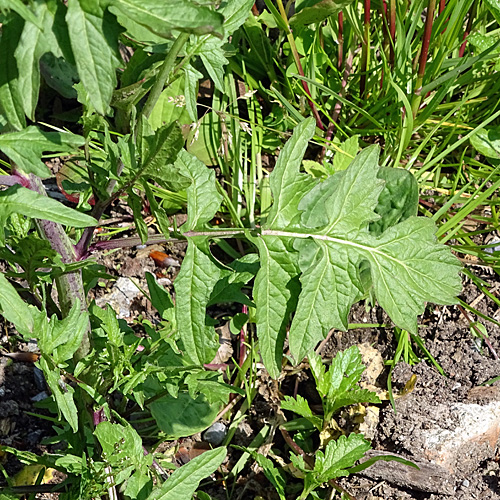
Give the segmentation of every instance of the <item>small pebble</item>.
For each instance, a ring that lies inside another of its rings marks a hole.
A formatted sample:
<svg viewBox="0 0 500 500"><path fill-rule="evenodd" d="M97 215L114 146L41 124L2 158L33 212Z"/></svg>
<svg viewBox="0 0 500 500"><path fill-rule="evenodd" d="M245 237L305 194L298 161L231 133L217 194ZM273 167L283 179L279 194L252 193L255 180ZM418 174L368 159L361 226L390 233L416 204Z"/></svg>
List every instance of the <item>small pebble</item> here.
<svg viewBox="0 0 500 500"><path fill-rule="evenodd" d="M216 445L214 446L220 445L223 441L227 434L227 428L222 422L216 422L206 430L203 436L204 440L211 444Z"/></svg>
<svg viewBox="0 0 500 500"><path fill-rule="evenodd" d="M43 391L46 389L46 385L45 380L43 373L39 368L35 367L34 368L34 373L33 371L35 385L39 391Z"/></svg>
<svg viewBox="0 0 500 500"><path fill-rule="evenodd" d="M41 401L49 397L48 393L45 391L43 391L39 393L31 398L31 401L36 402Z"/></svg>
<svg viewBox="0 0 500 500"><path fill-rule="evenodd" d="M465 479L462 481L462 485L464 488L468 488L470 485L470 484L469 480Z"/></svg>

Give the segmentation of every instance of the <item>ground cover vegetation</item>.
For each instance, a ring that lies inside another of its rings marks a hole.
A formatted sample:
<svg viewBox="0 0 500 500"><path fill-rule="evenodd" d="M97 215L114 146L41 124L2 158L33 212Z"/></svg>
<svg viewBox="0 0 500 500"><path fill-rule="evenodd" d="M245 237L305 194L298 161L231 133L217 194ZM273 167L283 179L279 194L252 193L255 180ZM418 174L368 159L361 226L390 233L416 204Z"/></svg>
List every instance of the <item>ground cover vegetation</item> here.
<svg viewBox="0 0 500 500"><path fill-rule="evenodd" d="M498 271L500 252L485 236L497 230L500 144L498 57L500 50L500 9L494 0L303 1L287 2L156 0L7 0L0 3L0 164L0 255L5 265L0 276L0 311L7 324L16 327L3 354L13 356L17 342L37 339L36 365L43 373L52 396L38 403L41 417L54 422L52 444L60 443L59 452L41 456L4 445L0 449L26 464L42 466L31 485L18 485L3 468L6 485L0 497L10 499L43 491L57 493L59 498L210 499L207 482L232 450L242 455L229 474L216 473L216 485L230 498L245 463L257 462L280 499L353 498L335 479L367 468L374 460L357 465L371 445L360 433L332 433L337 412L351 404L381 402L376 394L358 385L365 367L355 346L327 361L314 351L333 329L347 331L350 308L359 302L384 309L392 321L397 348L394 362L430 356L418 334L418 319L428 304L458 304L471 320L471 333L488 346L484 322L498 323L459 298L464 276L499 306L498 299L474 273L471 263ZM111 307L100 308L87 296L101 281L113 278L95 257L115 249L162 242L188 242L185 255L171 290L160 285L153 274L146 274L148 289L143 291L157 312L156 320L126 324ZM283 450L258 451L270 426L248 448L231 447L233 433L256 397L256 373L263 368L272 379L305 360L322 406L317 412L301 394L283 396L278 428L287 445ZM224 441L178 468L157 450L158 444L202 432L220 417L227 420L230 429ZM124 239L124 229L107 223L111 207L129 206L136 231ZM219 324L227 321L239 351L235 358L220 360ZM63 201L47 196L46 183L56 175ZM58 484L41 485L47 468L63 473Z"/></svg>

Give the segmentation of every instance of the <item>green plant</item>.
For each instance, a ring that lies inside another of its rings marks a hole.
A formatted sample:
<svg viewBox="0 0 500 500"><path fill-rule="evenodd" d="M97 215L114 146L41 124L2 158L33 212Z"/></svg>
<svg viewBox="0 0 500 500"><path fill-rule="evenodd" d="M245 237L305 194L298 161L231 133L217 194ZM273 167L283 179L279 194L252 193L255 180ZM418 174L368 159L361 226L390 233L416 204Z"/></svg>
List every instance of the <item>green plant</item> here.
<svg viewBox="0 0 500 500"><path fill-rule="evenodd" d="M322 143L337 151L331 162L316 163L303 157L321 122L345 98L326 87L338 67L325 57L323 43L333 44L337 9L318 13L316 3L288 20L283 5L266 20L274 19L289 44L284 53L297 67L274 68L271 48L254 16L247 19L253 1L240 0L214 5L188 1L78 0L23 3L15 0L2 3L0 98L0 150L10 161L1 160L0 241L8 269L0 275L0 305L2 316L16 327L19 339L36 338L40 349L39 363L53 396L40 405L58 417L51 417L65 453L39 457L4 447L24 461L62 470L69 478L53 490L63 491L61 498L95 498L99 496L141 498L175 498L178 487L188 496L222 463L227 448L217 447L167 479L154 454L155 441L191 435L209 426L233 394L246 396L249 404L256 387L244 379L257 355L254 351L236 372L210 370L219 345L215 319L208 316L207 307L234 302L250 309L232 323L256 325L257 349L271 377L280 376L287 326L293 363L309 355L325 405L323 423L311 417L322 429L343 401L326 391L326 381L334 372L324 372L311 352L332 328L346 329L350 306L363 299L379 302L397 326L416 334L417 317L426 303L453 304L460 289L459 264L447 247L435 240L436 225L429 217L417 217L418 189L414 176L404 170L379 166L379 146L369 146L358 153L358 131L366 138L386 128L383 108L372 114L353 103L340 128L347 140L325 136ZM88 304L87 294L97 280L110 277L90 257L95 252L144 243L187 240L186 254L174 283L175 299L148 274L148 295L161 320L156 325L143 320L140 337L110 309ZM366 448L358 436L328 446L307 480L307 490L342 472ZM94 229L108 217L111 205L127 204L133 215L137 237L94 242ZM75 209L47 197L42 180L53 175L42 159L69 154L60 182ZM75 133L41 122L51 120L51 111L38 103L41 90L76 107L77 123L65 122ZM398 163L412 128L410 111L385 139L384 162L397 150ZM287 132L297 123L270 176L262 168L262 151L278 148L282 139L268 129ZM210 112L199 117L198 82L208 75L215 86ZM343 43L347 48L358 35L354 7L346 5ZM278 99L285 110L275 106L269 118L264 118L255 90L268 101ZM273 79L279 68L282 87L263 91L258 71ZM249 84L244 96L235 94L235 78L226 68L242 73ZM254 131L250 139L246 134L237 100L243 99ZM187 207L187 220L179 227L167 216ZM315 118L304 119L300 93L304 91ZM152 215L160 233L150 238L144 215ZM384 86L395 107L400 105L396 84ZM220 164L220 178L202 162L215 159ZM368 34L364 43L363 68L370 66ZM456 228L454 217L442 224L439 235ZM215 215L224 215L229 228L211 224ZM474 61L481 65L496 47L490 46ZM342 384L357 383L358 364ZM367 77L363 93L371 94L377 86ZM249 45L247 53L233 54L240 41ZM350 386L349 397L371 398ZM353 444L356 452L347 458L340 456ZM460 216L479 205L476 197ZM148 456L143 453L142 442L148 442ZM491 195L496 179L482 199ZM11 496L24 490L10 488ZM253 55L262 46L258 61Z"/></svg>

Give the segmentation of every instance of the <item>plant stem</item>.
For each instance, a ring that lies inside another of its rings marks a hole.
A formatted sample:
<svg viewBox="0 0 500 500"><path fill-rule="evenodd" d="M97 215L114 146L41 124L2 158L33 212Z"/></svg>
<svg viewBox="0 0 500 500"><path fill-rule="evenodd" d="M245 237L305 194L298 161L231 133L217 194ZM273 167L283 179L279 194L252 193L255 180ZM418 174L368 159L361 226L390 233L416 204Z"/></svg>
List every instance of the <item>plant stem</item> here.
<svg viewBox="0 0 500 500"><path fill-rule="evenodd" d="M360 86L360 96L363 97L365 96L366 86L366 78L368 71L370 59L369 55L370 53L370 0L364 0L364 31L362 47L361 65Z"/></svg>
<svg viewBox="0 0 500 500"><path fill-rule="evenodd" d="M389 0L389 20L390 42L390 52L389 61L391 68L394 68L395 58L395 43L396 21L396 0Z"/></svg>
<svg viewBox="0 0 500 500"><path fill-rule="evenodd" d="M343 43L344 42L343 35L343 12L341 11L338 15L338 44L339 48L338 49L338 69L340 70L342 66L343 62L343 48L344 50Z"/></svg>
<svg viewBox="0 0 500 500"><path fill-rule="evenodd" d="M420 104L422 98L421 91L427 61L431 35L436 3L436 0L429 0L427 9L426 20L423 39L416 82L415 89L412 101L412 109L413 117L416 117Z"/></svg>
<svg viewBox="0 0 500 500"><path fill-rule="evenodd" d="M477 4L477 0L475 0L469 12L469 16L466 28L463 37L463 42L459 50L459 58L462 58L464 55L467 42L467 38L471 30L472 26L476 13Z"/></svg>
<svg viewBox="0 0 500 500"><path fill-rule="evenodd" d="M168 53L165 59L158 75L142 111L142 116L149 118L152 111L162 92L166 82L175 64L176 59L185 44L189 38L189 33L181 33L175 41Z"/></svg>
<svg viewBox="0 0 500 500"><path fill-rule="evenodd" d="M306 77L305 76L298 52L297 50L292 32L288 23L288 18L286 14L285 10L283 6L282 0L277 0L278 7L281 15L286 24L287 28L287 38L300 76ZM301 80L304 90L308 98L307 100L317 124L318 128L324 131L324 126L319 115L317 108L312 100L312 96L310 90L306 81Z"/></svg>
<svg viewBox="0 0 500 500"><path fill-rule="evenodd" d="M82 277L81 270L75 271L63 274L55 279L58 293L59 303L63 317L67 315L78 299L81 311L86 313L87 307ZM51 248L60 254L63 263L69 264L77 261L75 249L61 224L45 220L37 219L36 224L39 232L42 237L50 242ZM79 361L90 353L91 347L89 332L90 332L90 323L85 332L80 345L74 356L75 361ZM44 186L40 178L33 174L29 174L29 178L30 188L34 191L43 196L47 196Z"/></svg>

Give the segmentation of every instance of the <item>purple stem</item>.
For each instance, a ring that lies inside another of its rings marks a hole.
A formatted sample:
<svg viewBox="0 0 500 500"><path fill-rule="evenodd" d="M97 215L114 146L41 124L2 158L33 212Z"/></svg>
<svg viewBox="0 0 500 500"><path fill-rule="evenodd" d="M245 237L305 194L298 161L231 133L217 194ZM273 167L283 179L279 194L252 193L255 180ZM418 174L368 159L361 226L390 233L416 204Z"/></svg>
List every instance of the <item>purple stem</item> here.
<svg viewBox="0 0 500 500"><path fill-rule="evenodd" d="M19 185L20 185L27 188L31 187L28 179L24 177L14 173L13 175L0 175L0 185L10 186Z"/></svg>

